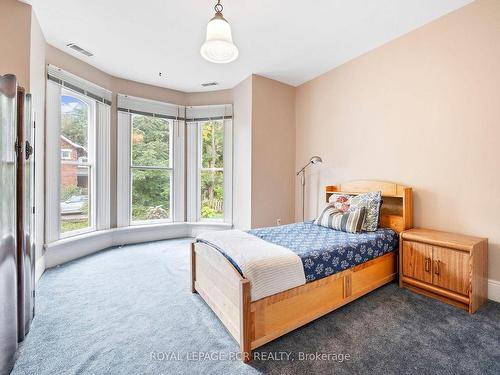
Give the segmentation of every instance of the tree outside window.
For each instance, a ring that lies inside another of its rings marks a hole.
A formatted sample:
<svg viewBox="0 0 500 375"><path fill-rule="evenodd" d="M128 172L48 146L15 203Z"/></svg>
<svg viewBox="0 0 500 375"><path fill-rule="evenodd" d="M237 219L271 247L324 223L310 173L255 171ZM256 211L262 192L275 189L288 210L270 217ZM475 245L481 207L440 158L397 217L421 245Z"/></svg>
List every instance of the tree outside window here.
<svg viewBox="0 0 500 375"><path fill-rule="evenodd" d="M172 216L171 210L172 160L172 124L170 120L154 117L139 115L132 115L131 145L131 207L132 221L139 222L153 220L169 220Z"/></svg>
<svg viewBox="0 0 500 375"><path fill-rule="evenodd" d="M201 124L201 139L200 182L201 204L201 219L224 219L224 125L222 121L209 121Z"/></svg>

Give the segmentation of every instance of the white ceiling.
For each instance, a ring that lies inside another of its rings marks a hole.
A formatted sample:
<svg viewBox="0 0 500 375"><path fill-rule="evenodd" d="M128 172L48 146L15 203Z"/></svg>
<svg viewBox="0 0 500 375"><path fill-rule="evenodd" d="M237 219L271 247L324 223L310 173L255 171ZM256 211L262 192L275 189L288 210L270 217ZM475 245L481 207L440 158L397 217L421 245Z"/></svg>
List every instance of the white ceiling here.
<svg viewBox="0 0 500 375"><path fill-rule="evenodd" d="M26 0L32 3L48 43L114 76L188 92L205 91L233 87L252 73L261 75L296 86L370 50L471 2L471 0L233 0L222 0L225 16L232 26L233 38L240 51L239 59L227 65L217 65L205 61L199 53L208 20L213 16L214 0ZM94 53L94 57L84 57L65 46L69 43L75 43ZM213 81L220 83L216 88L203 89L200 83ZM160 71L164 73L164 78L157 77Z"/></svg>

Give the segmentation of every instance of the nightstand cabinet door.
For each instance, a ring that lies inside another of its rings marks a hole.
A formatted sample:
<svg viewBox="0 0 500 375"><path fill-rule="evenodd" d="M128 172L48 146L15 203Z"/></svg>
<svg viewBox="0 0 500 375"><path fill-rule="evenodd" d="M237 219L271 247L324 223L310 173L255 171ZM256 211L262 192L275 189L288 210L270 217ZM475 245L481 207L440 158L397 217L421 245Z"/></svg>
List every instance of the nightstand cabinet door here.
<svg viewBox="0 0 500 375"><path fill-rule="evenodd" d="M408 241L404 241L402 248L403 253L402 258L402 269L403 275L414 279L428 283L432 283L432 246L421 243Z"/></svg>
<svg viewBox="0 0 500 375"><path fill-rule="evenodd" d="M470 273L469 253L467 252L434 246L433 247L432 278L432 283L437 286L443 288L468 296L470 282L469 271Z"/></svg>

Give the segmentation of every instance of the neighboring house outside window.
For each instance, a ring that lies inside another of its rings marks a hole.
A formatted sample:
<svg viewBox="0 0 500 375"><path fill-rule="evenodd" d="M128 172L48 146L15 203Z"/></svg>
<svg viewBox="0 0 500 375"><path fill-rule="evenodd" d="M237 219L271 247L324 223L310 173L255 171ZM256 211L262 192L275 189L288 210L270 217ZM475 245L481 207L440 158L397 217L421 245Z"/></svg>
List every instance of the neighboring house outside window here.
<svg viewBox="0 0 500 375"><path fill-rule="evenodd" d="M84 188L88 187L88 173L86 169L79 168L76 162L80 162L87 163L87 151L84 147L77 144L62 135L61 136L61 158L62 162L61 169L61 185L63 188L73 186Z"/></svg>

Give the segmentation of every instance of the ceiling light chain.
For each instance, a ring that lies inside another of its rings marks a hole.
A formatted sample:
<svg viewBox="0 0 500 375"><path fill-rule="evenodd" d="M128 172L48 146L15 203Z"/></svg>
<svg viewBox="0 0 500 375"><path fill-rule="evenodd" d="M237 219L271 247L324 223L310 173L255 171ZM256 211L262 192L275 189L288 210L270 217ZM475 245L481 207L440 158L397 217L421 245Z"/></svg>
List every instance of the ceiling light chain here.
<svg viewBox="0 0 500 375"><path fill-rule="evenodd" d="M218 0L217 4L214 7L214 11L215 9L216 13L222 13L223 10L223 6L220 2L220 0Z"/></svg>

